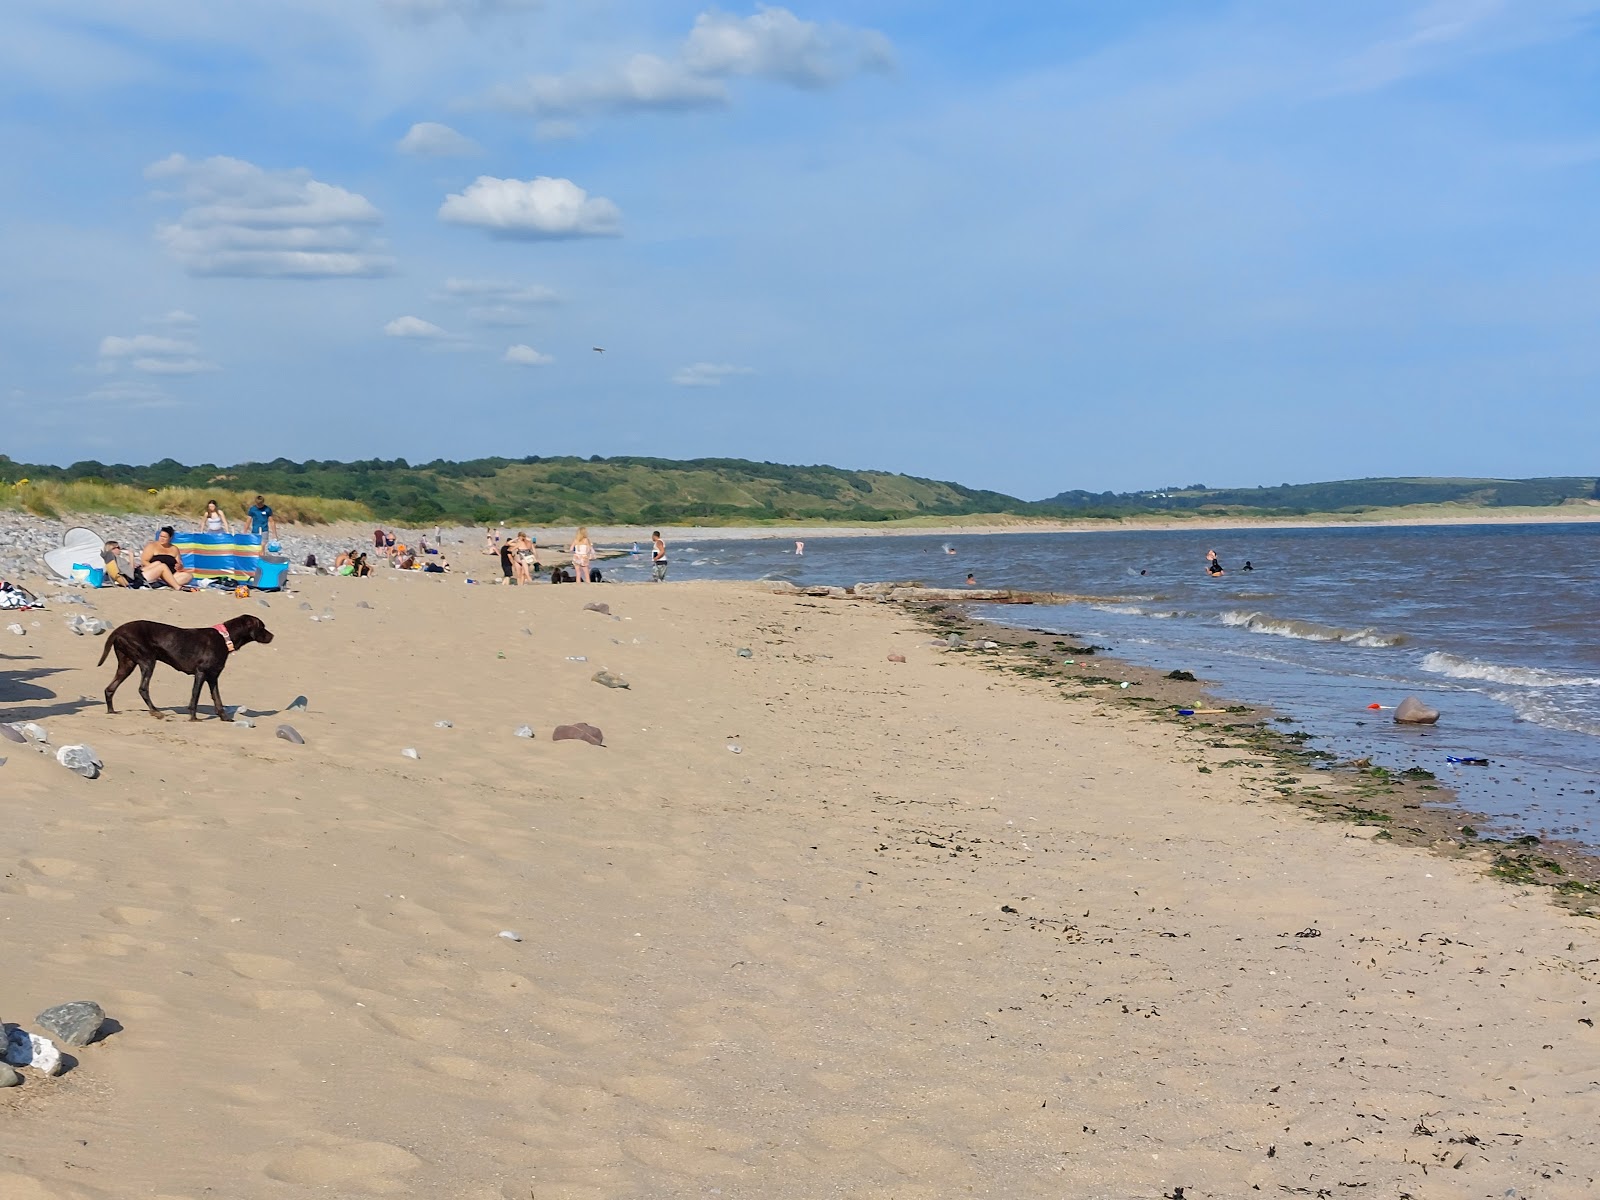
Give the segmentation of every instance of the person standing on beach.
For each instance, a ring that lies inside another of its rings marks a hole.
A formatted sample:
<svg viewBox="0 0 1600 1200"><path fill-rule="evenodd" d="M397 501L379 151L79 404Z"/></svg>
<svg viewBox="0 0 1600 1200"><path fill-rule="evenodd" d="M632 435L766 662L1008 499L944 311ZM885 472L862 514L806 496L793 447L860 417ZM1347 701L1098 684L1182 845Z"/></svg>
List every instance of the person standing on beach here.
<svg viewBox="0 0 1600 1200"><path fill-rule="evenodd" d="M272 536L276 536L276 523L274 511L262 495L257 494L253 503L247 510L252 535L259 537L264 548Z"/></svg>
<svg viewBox="0 0 1600 1200"><path fill-rule="evenodd" d="M224 533L231 536L231 527L226 517L215 500L208 500L201 520L204 531L208 533Z"/></svg>
<svg viewBox="0 0 1600 1200"><path fill-rule="evenodd" d="M659 529L652 532L652 577L655 582L661 582L665 579L668 567L668 561L666 544Z"/></svg>
<svg viewBox="0 0 1600 1200"><path fill-rule="evenodd" d="M570 548L576 582L583 583L590 583L590 566L595 550L586 527L581 526L577 530Z"/></svg>

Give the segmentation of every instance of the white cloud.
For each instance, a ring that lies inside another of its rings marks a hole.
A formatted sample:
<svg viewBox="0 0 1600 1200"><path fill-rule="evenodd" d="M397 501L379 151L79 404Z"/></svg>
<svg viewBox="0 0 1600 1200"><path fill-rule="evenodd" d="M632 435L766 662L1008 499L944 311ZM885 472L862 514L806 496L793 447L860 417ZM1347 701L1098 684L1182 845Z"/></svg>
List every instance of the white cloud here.
<svg viewBox="0 0 1600 1200"><path fill-rule="evenodd" d="M682 110L720 106L729 99L722 83L695 75L680 62L670 62L653 55L639 53L617 67L599 72L531 76L516 85L504 85L490 92L490 104L504 111L559 117L651 110ZM549 122L556 130L555 136L570 136L571 126L561 122ZM548 128L542 136L552 138Z"/></svg>
<svg viewBox="0 0 1600 1200"><path fill-rule="evenodd" d="M133 369L149 374L183 376L218 370L217 365L193 356L189 357L144 357L134 358L130 364Z"/></svg>
<svg viewBox="0 0 1600 1200"><path fill-rule="evenodd" d="M892 47L885 36L872 30L803 20L783 7L763 7L745 18L711 9L701 13L679 51L669 58L643 52L607 69L534 76L490 90L486 102L502 110L545 118L537 128L543 138L572 136L576 128L565 118L646 111L687 111L725 105L730 99L724 80L734 77L760 78L804 88L822 88L861 72L889 70L893 63Z"/></svg>
<svg viewBox="0 0 1600 1200"><path fill-rule="evenodd" d="M553 357L524 344L515 344L508 347L503 356L503 361L509 364L532 367L546 365L554 361Z"/></svg>
<svg viewBox="0 0 1600 1200"><path fill-rule="evenodd" d="M139 334L126 337L113 335L104 337L100 344L98 354L103 359L121 359L141 355L193 355L197 350L195 344L189 341L146 334Z"/></svg>
<svg viewBox="0 0 1600 1200"><path fill-rule="evenodd" d="M199 348L192 341L149 334L138 334L130 336L110 335L102 339L98 350L100 371L114 372L124 365L145 374L174 376L189 375L218 370L217 365L200 357Z"/></svg>
<svg viewBox="0 0 1600 1200"><path fill-rule="evenodd" d="M482 149L475 141L447 125L435 122L420 122L412 125L407 132L396 144L401 152L422 157L452 157L469 156L481 153Z"/></svg>
<svg viewBox="0 0 1600 1200"><path fill-rule="evenodd" d="M313 278L374 276L387 273L394 264L372 233L382 214L363 196L317 180L306 169L267 170L248 162L220 155L196 162L177 153L145 169L147 179L177 183L175 195L190 203L175 223L158 227L157 236L193 276Z"/></svg>
<svg viewBox="0 0 1600 1200"><path fill-rule="evenodd" d="M506 304L551 304L559 302L560 296L553 288L539 284L523 284L506 281L475 279L448 278L443 285L443 292L448 298L490 301Z"/></svg>
<svg viewBox="0 0 1600 1200"><path fill-rule="evenodd" d="M147 318L146 323L171 327L178 327L191 326L198 323L198 318L192 314L180 309L174 309L155 317Z"/></svg>
<svg viewBox="0 0 1600 1200"><path fill-rule="evenodd" d="M729 377L754 374L753 368L724 363L720 364L701 362L678 369L671 377L672 383L684 387L719 387Z"/></svg>
<svg viewBox="0 0 1600 1200"><path fill-rule="evenodd" d="M432 323L412 315L404 315L387 322L383 328L383 332L387 337L418 340L444 340L453 337L447 331Z"/></svg>
<svg viewBox="0 0 1600 1200"><path fill-rule="evenodd" d="M699 15L683 49L683 62L690 71L701 76L756 76L804 87L820 87L862 71L889 69L894 61L889 41L880 33L836 24L825 26L801 19L782 7L763 7L744 19L712 9Z"/></svg>
<svg viewBox="0 0 1600 1200"><path fill-rule="evenodd" d="M608 198L590 197L586 191L567 179L540 177L528 181L481 176L462 193L448 195L437 213L440 220L449 223L482 228L504 238L550 239L619 234L620 210Z"/></svg>

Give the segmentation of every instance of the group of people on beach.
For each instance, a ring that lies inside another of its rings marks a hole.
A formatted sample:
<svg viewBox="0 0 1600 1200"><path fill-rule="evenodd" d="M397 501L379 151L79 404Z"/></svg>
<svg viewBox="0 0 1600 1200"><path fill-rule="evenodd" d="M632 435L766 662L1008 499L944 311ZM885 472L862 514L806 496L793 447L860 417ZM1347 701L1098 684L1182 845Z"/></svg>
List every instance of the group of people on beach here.
<svg viewBox="0 0 1600 1200"><path fill-rule="evenodd" d="M484 554L500 558L503 582L513 585L529 585L544 568L538 559L538 538L522 531L502 540L493 528L486 528ZM575 582L596 583L603 581L602 573L594 564L599 553L586 526L579 526L566 549L572 559L570 572L558 565L551 568L549 579L551 583ZM664 582L668 567L667 547L660 530L652 532L652 579L656 582Z"/></svg>

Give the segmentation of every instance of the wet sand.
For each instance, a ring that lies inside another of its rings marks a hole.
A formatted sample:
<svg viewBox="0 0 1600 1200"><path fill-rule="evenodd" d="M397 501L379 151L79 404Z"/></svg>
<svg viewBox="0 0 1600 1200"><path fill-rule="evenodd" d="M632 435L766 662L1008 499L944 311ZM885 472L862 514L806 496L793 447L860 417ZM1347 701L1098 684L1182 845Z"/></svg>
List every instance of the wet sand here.
<svg viewBox="0 0 1600 1200"><path fill-rule="evenodd" d="M101 643L67 631L68 606L23 617L26 637L1 633L0 720L37 719L56 743L90 742L108 769L88 782L25 748L5 746L8 849L0 892L7 952L0 1016L25 1023L48 1003L92 997L121 1025L64 1076L1 1092L0 1194L9 1197L689 1197L1073 1197L1298 1195L1589 1196L1600 1162L1590 1131L1600 1072L1600 930L1463 862L1449 861L1256 796L1222 763L1238 754L1170 726L929 645L930 634L896 606L776 595L745 584L509 589L386 572L367 582L311 578L266 610L222 595L96 594L101 615L203 625L246 611L266 618L279 640L243 650L222 678L224 700L261 714L254 729L148 718L130 685L114 718L99 707ZM549 739L570 720L601 726L607 748ZM153 687L159 705L187 701L187 683L163 667ZM631 681L627 691L589 681L602 666ZM306 736L302 747L272 737L286 719ZM277 711L304 692L308 713ZM618 619L582 610L603 599Z"/></svg>

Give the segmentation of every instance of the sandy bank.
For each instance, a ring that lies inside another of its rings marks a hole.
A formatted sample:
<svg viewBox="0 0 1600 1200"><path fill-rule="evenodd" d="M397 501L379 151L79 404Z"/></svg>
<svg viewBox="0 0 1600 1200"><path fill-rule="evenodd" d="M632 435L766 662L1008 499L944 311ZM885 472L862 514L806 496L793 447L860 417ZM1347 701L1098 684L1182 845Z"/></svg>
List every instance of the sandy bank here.
<svg viewBox="0 0 1600 1200"><path fill-rule="evenodd" d="M89 741L109 765L92 783L21 747L0 770L9 815L1 1017L25 1021L50 1002L92 996L123 1026L64 1077L1 1092L0 1195L29 1197L413 1195L503 1200L696 1196L1051 1197L1292 1194L1587 1196L1600 1162L1589 1132L1600 1053L1595 928L1457 865L1254 800L1221 765L1231 751L941 651L896 607L770 595L742 584L510 589L388 575L363 583L319 578L265 610L221 595L97 594L101 614L207 624L245 610L267 618L279 640L244 650L222 678L224 699L261 713L255 729L148 719L125 690L123 715L104 715L98 642L68 633L61 610L1 644L0 718L40 720L56 742ZM603 727L608 748L549 741L552 726L577 719ZM186 685L164 668L154 683L158 704L186 699ZM599 666L626 676L629 691L590 682ZM306 735L298 748L271 736L283 719ZM307 714L277 712L297 692L311 697ZM619 620L581 609L606 600Z"/></svg>

